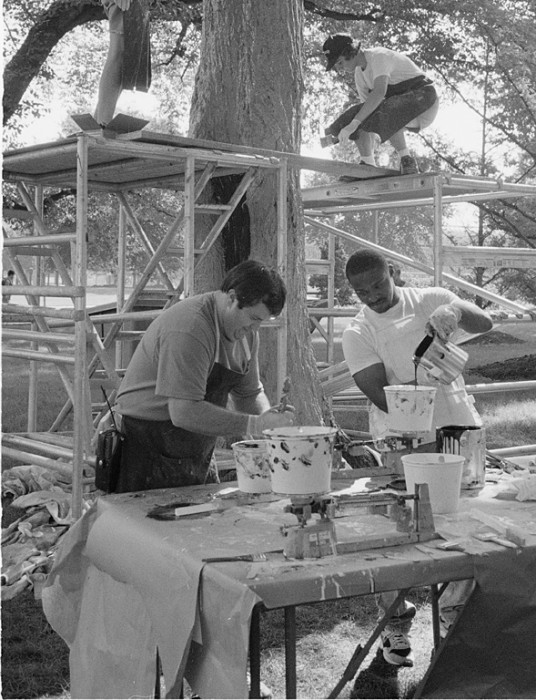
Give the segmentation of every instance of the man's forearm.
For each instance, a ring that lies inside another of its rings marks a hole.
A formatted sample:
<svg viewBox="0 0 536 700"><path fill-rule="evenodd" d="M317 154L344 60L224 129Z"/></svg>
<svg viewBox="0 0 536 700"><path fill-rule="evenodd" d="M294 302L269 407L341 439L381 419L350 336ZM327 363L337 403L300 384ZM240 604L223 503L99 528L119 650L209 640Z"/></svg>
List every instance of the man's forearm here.
<svg viewBox="0 0 536 700"><path fill-rule="evenodd" d="M232 398L234 406L239 412L244 413L258 415L271 408L270 402L264 391L263 391L258 394L248 397L239 397L233 396Z"/></svg>
<svg viewBox="0 0 536 700"><path fill-rule="evenodd" d="M194 433L216 436L226 436L243 435L247 434L248 414L230 410L205 401L190 401L174 399L168 401L170 417L174 425Z"/></svg>
<svg viewBox="0 0 536 700"><path fill-rule="evenodd" d="M451 306L459 311L461 315L458 324L461 328L467 332L474 333L483 333L489 331L493 326L493 322L489 314L472 303L461 300L451 302Z"/></svg>

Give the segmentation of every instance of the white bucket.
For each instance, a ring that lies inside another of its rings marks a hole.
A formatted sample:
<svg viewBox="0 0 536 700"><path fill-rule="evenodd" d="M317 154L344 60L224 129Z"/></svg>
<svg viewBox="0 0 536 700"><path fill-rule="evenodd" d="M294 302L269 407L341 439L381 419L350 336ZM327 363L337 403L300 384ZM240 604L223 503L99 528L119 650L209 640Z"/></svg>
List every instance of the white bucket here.
<svg viewBox="0 0 536 700"><path fill-rule="evenodd" d="M268 438L268 451L272 476L272 489L275 493L289 495L308 495L321 494L331 491L331 473L333 458L333 451L336 429L317 426L303 426L301 427L286 427L271 429L263 431Z"/></svg>
<svg viewBox="0 0 536 700"><path fill-rule="evenodd" d="M271 475L267 447L268 440L247 440L233 443L232 446L236 467L238 484L240 491L247 493L267 493L271 492Z"/></svg>
<svg viewBox="0 0 536 700"><path fill-rule="evenodd" d="M433 453L414 453L402 456L407 491L412 494L415 490L415 484L428 483L432 514L452 513L458 510L464 460L464 456Z"/></svg>
<svg viewBox="0 0 536 700"><path fill-rule="evenodd" d="M384 386L388 410L387 419L387 426L390 431L402 433L429 432L432 428L432 424L436 387L404 385Z"/></svg>

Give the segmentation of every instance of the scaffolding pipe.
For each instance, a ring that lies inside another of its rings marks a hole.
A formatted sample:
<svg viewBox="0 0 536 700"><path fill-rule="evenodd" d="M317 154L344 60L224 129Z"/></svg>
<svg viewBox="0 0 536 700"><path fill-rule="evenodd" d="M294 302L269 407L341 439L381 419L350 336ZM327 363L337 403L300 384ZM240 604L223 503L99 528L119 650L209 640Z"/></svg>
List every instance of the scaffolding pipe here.
<svg viewBox="0 0 536 700"><path fill-rule="evenodd" d="M73 466L72 462L68 462L62 463L57 460L16 449L6 446L2 446L2 453L4 456L26 464L32 464L61 473L64 477L72 478L73 472ZM73 497L74 495L74 487L73 489ZM74 516L76 520L78 516Z"/></svg>
<svg viewBox="0 0 536 700"><path fill-rule="evenodd" d="M2 445L14 448L26 449L31 451L34 450L42 455L72 461L72 448L46 443L42 443L33 439L12 434L7 434L2 436ZM87 463L94 467L96 460L95 456L87 459Z"/></svg>
<svg viewBox="0 0 536 700"><path fill-rule="evenodd" d="M73 391L74 421L72 487L72 513L75 520L82 516L82 466L89 447L89 437L86 433L87 426L86 401L87 365L87 338L85 318L86 308L85 288L87 284L86 274L87 266L86 244L87 240L88 180L87 168L89 159L88 154L88 137L83 135L78 138L77 147L77 158L76 227L77 243L73 260L75 282L84 290L84 294L74 299L75 310L84 315L84 321L80 321L75 324L75 341Z"/></svg>
<svg viewBox="0 0 536 700"><path fill-rule="evenodd" d="M433 208L433 260L434 264L433 269L433 274L434 286L441 286L441 282L443 271L442 244L442 181L441 177L438 176L433 178L433 199L434 203Z"/></svg>
<svg viewBox="0 0 536 700"><path fill-rule="evenodd" d="M536 444L530 444L528 445L511 447L507 448L501 448L489 450L490 453L498 457L504 457L506 458L515 456L532 455L536 456Z"/></svg>
<svg viewBox="0 0 536 700"><path fill-rule="evenodd" d="M287 200L288 194L288 159L282 157L277 174L277 268L285 281L288 281L288 269L287 265L288 251L287 238L288 216ZM277 396L282 396L283 388L287 374L288 326L288 312L285 305L277 321L279 331L277 335L278 360L277 377Z"/></svg>

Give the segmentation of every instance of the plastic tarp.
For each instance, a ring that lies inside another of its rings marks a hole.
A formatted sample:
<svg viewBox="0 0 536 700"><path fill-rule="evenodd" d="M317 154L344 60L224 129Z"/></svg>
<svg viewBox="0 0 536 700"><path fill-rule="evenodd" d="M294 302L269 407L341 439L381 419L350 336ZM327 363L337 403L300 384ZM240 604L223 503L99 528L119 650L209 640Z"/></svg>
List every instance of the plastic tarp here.
<svg viewBox="0 0 536 700"><path fill-rule="evenodd" d="M49 622L70 647L71 698L152 697L156 678L156 648L158 648L168 696L179 697L182 676L188 662L188 679L195 691L205 697L247 697L246 669L251 611L259 598L246 587L230 585L228 578L204 587L202 581L203 562L184 551L180 545L180 532L170 533L169 524L134 515L135 509L119 509L105 499L99 499L95 506L81 518L65 537L43 593L43 607Z"/></svg>
<svg viewBox="0 0 536 700"><path fill-rule="evenodd" d="M463 610L459 619L433 663L417 696L428 698L536 698L536 560L533 553L513 549L508 555L481 557L475 563L476 588Z"/></svg>

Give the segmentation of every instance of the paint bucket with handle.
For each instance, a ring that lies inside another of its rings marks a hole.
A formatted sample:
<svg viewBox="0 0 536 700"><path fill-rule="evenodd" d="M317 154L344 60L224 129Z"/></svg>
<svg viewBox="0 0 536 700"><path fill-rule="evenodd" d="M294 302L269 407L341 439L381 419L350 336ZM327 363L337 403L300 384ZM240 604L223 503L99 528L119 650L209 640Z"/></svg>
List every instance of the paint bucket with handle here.
<svg viewBox="0 0 536 700"><path fill-rule="evenodd" d="M449 384L460 375L465 367L469 355L463 350L451 342L442 340L436 335L427 335L421 342L414 352L413 361L416 366L421 366L429 375L440 383L445 385Z"/></svg>

